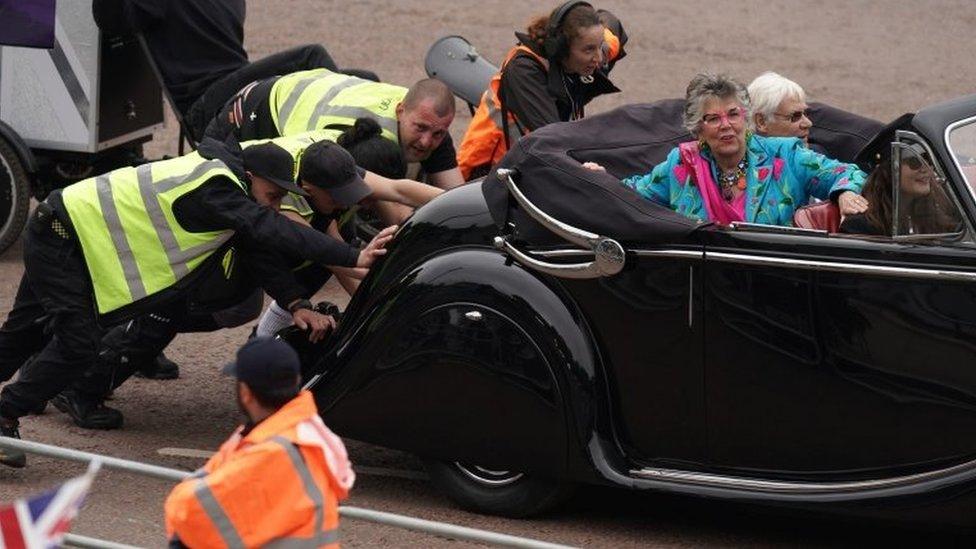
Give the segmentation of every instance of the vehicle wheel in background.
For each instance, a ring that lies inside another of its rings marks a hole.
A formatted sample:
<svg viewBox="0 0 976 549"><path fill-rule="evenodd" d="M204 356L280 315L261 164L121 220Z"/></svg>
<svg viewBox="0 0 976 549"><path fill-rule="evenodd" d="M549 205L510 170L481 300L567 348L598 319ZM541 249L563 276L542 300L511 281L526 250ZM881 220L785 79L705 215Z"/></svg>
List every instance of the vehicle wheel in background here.
<svg viewBox="0 0 976 549"><path fill-rule="evenodd" d="M478 513L518 518L524 518L540 514L559 505L571 495L575 488L572 484L512 471L500 471L464 463L424 459L424 463L433 484L463 508Z"/></svg>
<svg viewBox="0 0 976 549"><path fill-rule="evenodd" d="M0 254L14 243L20 235L26 223L30 205L30 182L27 174L15 151L4 139L0 138Z"/></svg>

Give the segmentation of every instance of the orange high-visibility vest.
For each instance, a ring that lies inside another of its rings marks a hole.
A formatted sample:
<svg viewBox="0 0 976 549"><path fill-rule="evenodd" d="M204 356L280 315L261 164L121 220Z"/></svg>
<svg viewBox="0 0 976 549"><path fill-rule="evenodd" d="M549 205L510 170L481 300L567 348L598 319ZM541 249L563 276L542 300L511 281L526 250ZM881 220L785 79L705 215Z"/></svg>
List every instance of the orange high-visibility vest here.
<svg viewBox="0 0 976 549"><path fill-rule="evenodd" d="M338 501L345 498L355 479L342 441L326 427L319 416L311 392L304 392L253 428L250 433L242 437L240 428L199 471L176 486L165 501L166 526L168 538L178 537L183 544L192 547L273 547L277 546L338 547Z"/></svg>
<svg viewBox="0 0 976 549"><path fill-rule="evenodd" d="M508 63L520 53L525 53L534 59L548 72L549 62L525 45L518 45L509 51L498 72L492 78L467 129L458 152L457 158L460 170L465 180L469 180L474 169L487 165L491 166L499 162L508 150L503 130L502 105L499 96L502 75ZM607 61L616 59L620 52L620 40L608 29L604 27L604 53ZM513 113L508 111L509 142L513 143L528 132L517 120Z"/></svg>

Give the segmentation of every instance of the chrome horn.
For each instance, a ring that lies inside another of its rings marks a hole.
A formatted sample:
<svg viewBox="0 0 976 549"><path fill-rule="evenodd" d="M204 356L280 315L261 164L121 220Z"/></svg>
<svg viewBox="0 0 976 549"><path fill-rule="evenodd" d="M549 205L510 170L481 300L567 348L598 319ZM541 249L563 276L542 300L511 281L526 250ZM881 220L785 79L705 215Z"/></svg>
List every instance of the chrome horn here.
<svg viewBox="0 0 976 549"><path fill-rule="evenodd" d="M569 225L554 218L533 204L518 188L512 176L514 170L499 168L496 172L498 179L504 183L521 208L540 224L560 237L593 253L594 261L585 263L559 264L540 261L519 250L512 245L508 237L496 236L493 243L495 247L508 253L520 263L535 270L558 277L577 279L585 279L612 276L620 272L624 267L626 256L623 248L617 241Z"/></svg>

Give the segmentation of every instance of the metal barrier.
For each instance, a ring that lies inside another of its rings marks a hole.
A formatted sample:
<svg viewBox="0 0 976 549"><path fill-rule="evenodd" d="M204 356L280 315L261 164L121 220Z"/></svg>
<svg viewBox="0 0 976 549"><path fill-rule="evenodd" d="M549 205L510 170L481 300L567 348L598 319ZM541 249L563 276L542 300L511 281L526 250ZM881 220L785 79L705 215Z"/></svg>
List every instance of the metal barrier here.
<svg viewBox="0 0 976 549"><path fill-rule="evenodd" d="M565 549L570 546L549 543L515 536L390 513L342 505L339 509L340 516L349 519L367 521L453 539L484 543L500 546L534 549ZM39 455L86 463L99 460L104 468L124 471L165 480L178 482L189 476L189 472L139 462L29 441L0 436L0 445ZM129 549L133 546L72 534L67 534L63 541L68 546L96 549Z"/></svg>

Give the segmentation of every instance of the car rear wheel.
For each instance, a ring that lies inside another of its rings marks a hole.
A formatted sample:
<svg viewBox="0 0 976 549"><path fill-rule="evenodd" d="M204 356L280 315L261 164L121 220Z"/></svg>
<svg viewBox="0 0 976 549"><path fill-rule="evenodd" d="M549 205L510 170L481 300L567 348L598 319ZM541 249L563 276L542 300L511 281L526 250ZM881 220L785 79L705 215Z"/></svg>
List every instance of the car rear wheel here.
<svg viewBox="0 0 976 549"><path fill-rule="evenodd" d="M464 509L480 513L517 518L530 517L544 512L560 504L572 494L574 485L514 471L498 470L460 462L449 462L426 459L424 463L433 484Z"/></svg>
<svg viewBox="0 0 976 549"><path fill-rule="evenodd" d="M15 151L4 139L0 138L0 254L14 243L20 235L26 223L29 211L30 201L30 182L28 176Z"/></svg>

